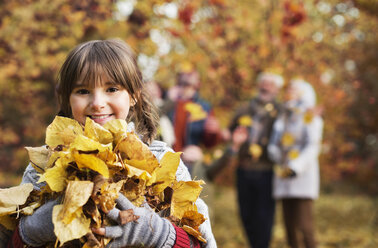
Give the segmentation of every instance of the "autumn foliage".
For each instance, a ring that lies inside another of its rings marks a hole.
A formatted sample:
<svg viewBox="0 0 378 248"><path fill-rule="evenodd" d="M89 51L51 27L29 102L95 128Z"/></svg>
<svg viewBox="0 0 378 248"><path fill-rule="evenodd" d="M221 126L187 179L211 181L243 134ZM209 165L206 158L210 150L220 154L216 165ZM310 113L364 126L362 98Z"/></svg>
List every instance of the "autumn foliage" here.
<svg viewBox="0 0 378 248"><path fill-rule="evenodd" d="M192 1L158 0L133 1L88 0L82 1L61 0L51 1L14 1L0 2L0 151L1 183L5 186L19 183L19 177L29 160L24 146L40 146L43 142L45 129L58 111L54 100L55 78L67 52L80 42L92 39L103 39L113 37L120 37L130 44L139 55L139 61L146 77L153 77L165 88L173 85L176 73L189 63L198 69L202 78L201 95L215 106L215 115L221 120L223 126L227 126L231 113L240 103L255 93L255 80L258 73L266 69L280 73L288 80L294 77L301 76L312 84L317 91L319 104L323 109L325 124L321 164L322 182L326 184L336 180L346 179L359 184L372 192L376 192L378 139L377 134L377 83L377 5L375 1L359 0L348 1L334 0L237 1L225 0ZM132 11L126 15L118 11L122 3L131 3ZM158 59L160 66L155 66Z"/></svg>

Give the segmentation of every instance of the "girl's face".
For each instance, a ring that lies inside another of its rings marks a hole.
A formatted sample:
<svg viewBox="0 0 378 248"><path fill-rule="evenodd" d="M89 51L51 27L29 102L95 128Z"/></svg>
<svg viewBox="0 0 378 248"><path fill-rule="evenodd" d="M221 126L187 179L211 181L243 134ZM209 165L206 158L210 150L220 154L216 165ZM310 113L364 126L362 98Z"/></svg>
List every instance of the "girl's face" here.
<svg viewBox="0 0 378 248"><path fill-rule="evenodd" d="M84 125L87 117L89 117L97 123L103 125L107 122L114 119L121 119L125 120L129 112L131 104L131 99L129 94L126 89L112 81L105 78L99 83L97 83L93 86L84 85L80 83L75 86L70 96L70 102L73 118Z"/></svg>

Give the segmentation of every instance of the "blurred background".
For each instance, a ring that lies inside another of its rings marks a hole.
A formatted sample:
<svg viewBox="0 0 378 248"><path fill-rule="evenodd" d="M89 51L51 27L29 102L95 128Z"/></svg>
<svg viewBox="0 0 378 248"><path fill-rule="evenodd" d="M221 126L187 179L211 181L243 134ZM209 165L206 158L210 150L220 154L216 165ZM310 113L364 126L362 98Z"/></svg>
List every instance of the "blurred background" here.
<svg viewBox="0 0 378 248"><path fill-rule="evenodd" d="M79 43L88 40L118 37L126 41L138 54L138 61L146 80L155 80L164 90L174 85L177 72L188 70L195 67L201 75L200 95L214 106L215 114L223 127L227 126L234 109L256 93L255 80L259 72L268 69L282 75L287 79L302 75L317 91L319 104L323 107L324 129L322 152L320 158L321 182L321 197L315 204L317 235L320 247L378 247L378 213L378 113L378 0L142 0L77 0L11 0L0 2L0 188L19 185L22 173L28 163L28 156L24 146L40 146L44 144L45 130L57 112L54 94L57 73L69 50ZM213 183L209 183L210 190L203 197L211 205L213 228L219 247L248 247L240 223L235 196L233 173L224 173ZM271 247L285 247L284 232L280 215L278 210ZM218 148L206 151L205 159L209 162L217 155Z"/></svg>

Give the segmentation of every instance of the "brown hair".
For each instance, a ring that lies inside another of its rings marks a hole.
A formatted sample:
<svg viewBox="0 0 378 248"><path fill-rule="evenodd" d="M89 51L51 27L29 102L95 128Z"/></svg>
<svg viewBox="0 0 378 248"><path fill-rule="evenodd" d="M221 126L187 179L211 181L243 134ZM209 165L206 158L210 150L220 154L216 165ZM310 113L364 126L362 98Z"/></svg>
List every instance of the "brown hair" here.
<svg viewBox="0 0 378 248"><path fill-rule="evenodd" d="M59 72L57 90L58 100L60 107L60 115L73 118L69 100L73 89L78 82L94 85L101 81L101 77L108 77L126 89L135 105L130 109L127 121L134 121L137 133L141 135L144 142L150 143L156 134L158 121L157 110L145 88L141 72L137 65L135 53L132 50L126 43L118 39L113 39L109 40L96 40L83 43L75 47L68 55Z"/></svg>

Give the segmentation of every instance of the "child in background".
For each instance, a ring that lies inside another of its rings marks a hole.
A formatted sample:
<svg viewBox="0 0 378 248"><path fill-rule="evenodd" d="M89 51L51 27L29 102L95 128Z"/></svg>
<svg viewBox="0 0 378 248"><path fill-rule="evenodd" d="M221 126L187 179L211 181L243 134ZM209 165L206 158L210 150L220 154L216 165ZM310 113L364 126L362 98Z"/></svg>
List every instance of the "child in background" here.
<svg viewBox="0 0 378 248"><path fill-rule="evenodd" d="M159 161L167 151L174 151L162 142L153 140L156 133L158 119L155 108L145 88L140 70L137 65L135 55L127 44L119 39L90 41L79 45L70 52L59 73L57 92L60 109L59 115L72 118L84 125L87 117L102 125L113 119L125 119L129 123L128 128L134 128ZM115 208L108 213L109 218L118 220L119 211L132 208L136 214L140 217L137 222L131 222L124 225L108 226L92 231L113 239L107 247L143 246L148 247L217 247L211 228L206 204L199 198L196 203L199 212L205 216L206 220L200 227L200 231L207 243L201 243L173 224L150 209L143 207L136 207L124 196L120 195ZM52 218L52 209L58 203L57 199L46 203L40 207L30 216L21 217L18 227L14 233L7 247L21 247L28 246L37 247L44 246L56 240ZM30 164L24 173L22 183L33 183L35 189L40 190L44 184L37 184L39 178L34 168ZM176 173L177 181L191 181L190 175L185 165L181 161Z"/></svg>
<svg viewBox="0 0 378 248"><path fill-rule="evenodd" d="M294 248L298 247L302 247L299 233L303 236L303 240L306 248L311 248L316 247L314 235L313 202L318 196L319 192L319 164L318 159L321 143L323 125L323 121L315 107L316 101L316 95L314 89L309 83L299 79L291 80L286 94L285 109L277 119L274 124L273 131L268 149L269 154L274 161L281 167L276 174L273 183L273 195L276 200L282 200L283 214L287 238L290 247Z"/></svg>

